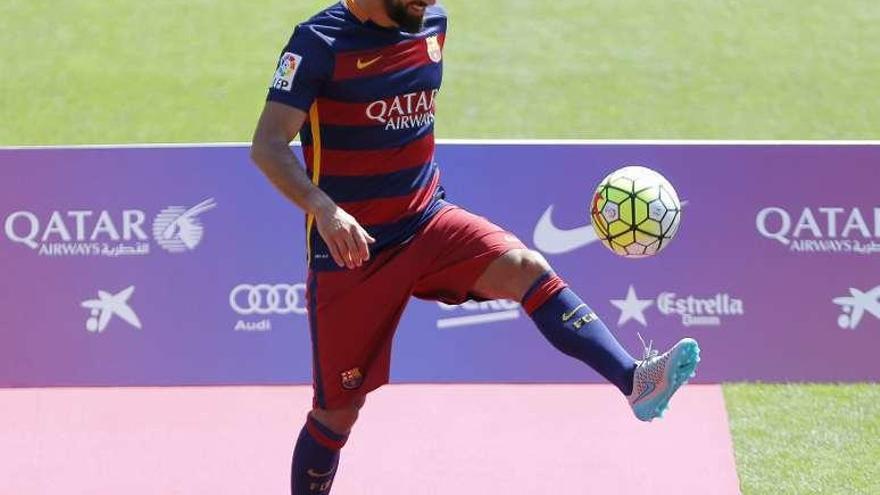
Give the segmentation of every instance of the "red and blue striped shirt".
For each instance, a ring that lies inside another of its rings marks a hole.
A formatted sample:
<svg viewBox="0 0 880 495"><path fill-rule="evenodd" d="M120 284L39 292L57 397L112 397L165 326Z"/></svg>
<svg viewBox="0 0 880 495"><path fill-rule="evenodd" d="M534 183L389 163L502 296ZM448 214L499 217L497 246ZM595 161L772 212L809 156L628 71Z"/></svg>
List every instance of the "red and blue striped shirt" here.
<svg viewBox="0 0 880 495"><path fill-rule="evenodd" d="M356 219L378 241L370 247L373 253L407 241L440 209L442 196L437 165L434 161L434 118L435 104L442 78L442 52L447 24L444 10L436 5L426 9L424 29L415 34L380 26L365 18L352 0L344 0L297 26L282 54L267 99L298 108L309 114L300 136L305 163L313 182ZM310 216L307 220L307 238L310 268L317 270L337 269Z"/></svg>

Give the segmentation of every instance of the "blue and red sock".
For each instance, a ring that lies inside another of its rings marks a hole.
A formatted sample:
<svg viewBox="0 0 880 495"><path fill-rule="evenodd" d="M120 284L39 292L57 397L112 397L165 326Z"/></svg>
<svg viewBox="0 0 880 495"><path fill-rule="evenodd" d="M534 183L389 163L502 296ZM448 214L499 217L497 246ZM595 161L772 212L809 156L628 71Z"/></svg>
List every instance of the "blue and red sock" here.
<svg viewBox="0 0 880 495"><path fill-rule="evenodd" d="M633 377L636 361L620 344L594 312L553 272L548 272L539 278L525 294L522 301L523 307L549 342L560 351L587 364L616 386L626 395L631 394Z"/></svg>
<svg viewBox="0 0 880 495"><path fill-rule="evenodd" d="M347 440L348 436L335 433L309 415L305 425L299 435L293 455L291 473L291 495L306 495L329 494L339 461L339 452Z"/></svg>

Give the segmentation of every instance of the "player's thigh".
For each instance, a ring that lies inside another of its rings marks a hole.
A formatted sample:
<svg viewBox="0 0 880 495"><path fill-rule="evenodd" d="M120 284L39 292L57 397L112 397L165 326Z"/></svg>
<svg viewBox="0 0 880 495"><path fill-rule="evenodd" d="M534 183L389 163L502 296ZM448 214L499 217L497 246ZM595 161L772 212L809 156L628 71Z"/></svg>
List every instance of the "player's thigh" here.
<svg viewBox="0 0 880 495"><path fill-rule="evenodd" d="M414 250L430 261L422 269L414 293L417 297L441 301L451 304L458 304L477 296L474 292L475 283L493 263L503 257L508 252L527 249L523 243L514 235L483 217L471 213L459 207L451 206L441 211L435 220L428 225L422 235L414 241Z"/></svg>

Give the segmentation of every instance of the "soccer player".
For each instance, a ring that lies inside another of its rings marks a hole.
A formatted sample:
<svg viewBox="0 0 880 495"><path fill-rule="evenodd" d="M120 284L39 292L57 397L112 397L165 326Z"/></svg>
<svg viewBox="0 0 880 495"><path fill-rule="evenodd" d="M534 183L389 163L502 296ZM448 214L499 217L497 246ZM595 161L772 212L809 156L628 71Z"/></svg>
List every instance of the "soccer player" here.
<svg viewBox="0 0 880 495"><path fill-rule="evenodd" d="M638 419L647 421L661 415L672 395L694 373L699 357L697 342L685 338L662 356L648 347L642 360L632 358L593 311L560 278L541 255L498 226L446 201L434 155L434 111L441 80L447 21L445 11L432 0L343 0L297 26L281 55L252 144L251 157L282 194L305 211L308 265L307 295L313 354L314 403L294 449L291 480L293 495L329 493L340 454L368 393L388 382L392 336L410 296L457 305L469 299L510 299L519 301L541 332L554 347L592 367L625 395ZM301 139L305 168L288 146L298 133Z"/></svg>

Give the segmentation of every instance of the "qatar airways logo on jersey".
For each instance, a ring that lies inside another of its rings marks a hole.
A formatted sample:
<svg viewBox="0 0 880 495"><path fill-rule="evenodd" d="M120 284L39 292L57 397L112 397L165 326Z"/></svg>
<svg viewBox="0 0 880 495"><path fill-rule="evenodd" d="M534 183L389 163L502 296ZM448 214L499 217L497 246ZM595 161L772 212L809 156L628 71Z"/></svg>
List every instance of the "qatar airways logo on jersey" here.
<svg viewBox="0 0 880 495"><path fill-rule="evenodd" d="M386 130L397 130L417 128L433 124L434 118L435 100L439 90L423 91L410 93L372 102L366 107L366 115L370 120L384 125Z"/></svg>

